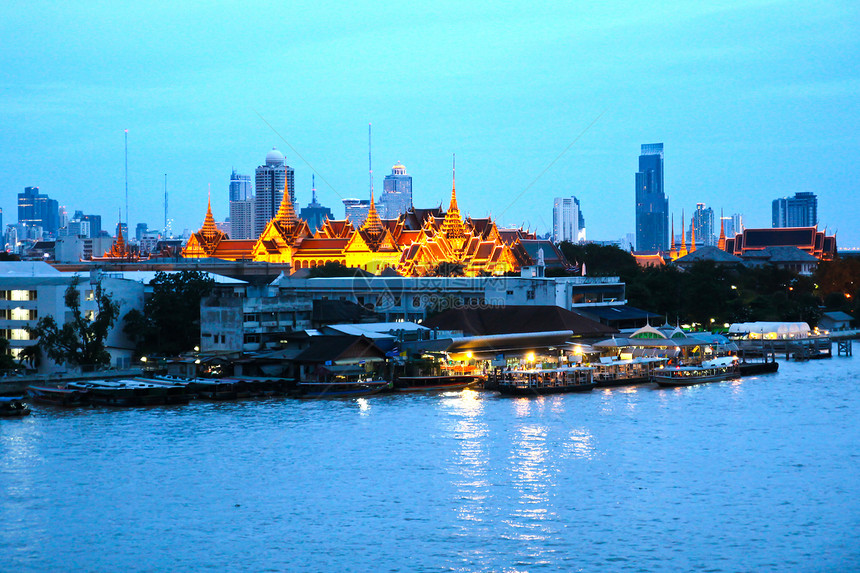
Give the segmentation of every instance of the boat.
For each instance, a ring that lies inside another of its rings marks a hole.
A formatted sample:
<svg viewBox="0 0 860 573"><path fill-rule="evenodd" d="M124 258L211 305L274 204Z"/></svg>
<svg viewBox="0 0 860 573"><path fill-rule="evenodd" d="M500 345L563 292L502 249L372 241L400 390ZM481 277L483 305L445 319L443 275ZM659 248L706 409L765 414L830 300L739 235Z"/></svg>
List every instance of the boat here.
<svg viewBox="0 0 860 573"><path fill-rule="evenodd" d="M508 370L499 373L496 388L501 394L524 396L590 391L596 386L593 377L594 368L589 367L563 367L552 369L516 370Z"/></svg>
<svg viewBox="0 0 860 573"><path fill-rule="evenodd" d="M607 360L602 358L600 362L588 364L594 368L594 381L596 387L601 388L650 383L656 370L667 363L668 358L648 357L638 357L633 359L621 360Z"/></svg>
<svg viewBox="0 0 860 573"><path fill-rule="evenodd" d="M779 363L774 360L767 362L742 362L738 364L740 376L745 376L763 374L777 372L779 367Z"/></svg>
<svg viewBox="0 0 860 573"><path fill-rule="evenodd" d="M76 406L88 403L88 390L72 389L64 387L40 386L31 386L27 388L27 395L35 402L63 406Z"/></svg>
<svg viewBox="0 0 860 573"><path fill-rule="evenodd" d="M0 397L0 417L22 417L30 414L30 408L23 400L23 396L16 396L12 397Z"/></svg>
<svg viewBox="0 0 860 573"><path fill-rule="evenodd" d="M322 382L302 381L296 384L296 397L308 399L311 398L327 398L358 397L370 395L378 393L390 387L390 383L383 380L356 380L354 381L342 381Z"/></svg>
<svg viewBox="0 0 860 573"><path fill-rule="evenodd" d="M399 377L394 380L392 391L397 392L412 392L433 391L456 390L473 386L480 380L480 376L476 375L442 375L440 376L407 376Z"/></svg>
<svg viewBox="0 0 860 573"><path fill-rule="evenodd" d="M692 366L681 366L656 369L654 373L654 381L661 387L667 387L688 386L703 383L719 381L741 376L735 356L717 358L704 362L700 365Z"/></svg>
<svg viewBox="0 0 860 573"><path fill-rule="evenodd" d="M83 382L70 382L66 385L66 389L81 390L86 390L91 402L95 404L121 406L129 406L188 403L188 395L184 387L178 385L170 386L135 380L121 380L117 381L95 380Z"/></svg>

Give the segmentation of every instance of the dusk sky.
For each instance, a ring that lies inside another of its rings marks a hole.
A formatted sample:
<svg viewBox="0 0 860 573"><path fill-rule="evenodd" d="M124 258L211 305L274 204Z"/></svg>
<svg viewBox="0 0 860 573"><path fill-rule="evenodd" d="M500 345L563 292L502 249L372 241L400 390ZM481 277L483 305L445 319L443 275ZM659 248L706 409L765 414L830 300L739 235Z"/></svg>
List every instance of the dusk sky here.
<svg viewBox="0 0 860 573"><path fill-rule="evenodd" d="M6 6L0 24L0 166L4 225L17 221L16 194L35 185L68 209L100 214L110 232L125 204L123 130L129 129L130 223L163 227L163 176L167 174L174 231L201 227L210 183L216 220L226 218L230 169L250 175L275 145L294 169L299 207L310 202L311 174L317 172L318 199L343 218L342 198L368 196L367 125L372 122L375 189L397 160L412 174L415 206L447 205L451 186L451 156L456 152L458 201L463 214L494 217L505 225L526 225L541 233L552 230L552 197L576 195L581 201L589 239L616 239L634 231L634 177L641 143L665 143L665 188L676 220L700 201L726 214L743 213L747 227L770 227L772 199L807 190L818 194L820 226L836 233L840 247L860 246L860 207L857 172L860 156L860 6L855 0L810 3L748 0L676 3L615 2L475 3L344 2L200 3L172 2L16 2Z"/></svg>

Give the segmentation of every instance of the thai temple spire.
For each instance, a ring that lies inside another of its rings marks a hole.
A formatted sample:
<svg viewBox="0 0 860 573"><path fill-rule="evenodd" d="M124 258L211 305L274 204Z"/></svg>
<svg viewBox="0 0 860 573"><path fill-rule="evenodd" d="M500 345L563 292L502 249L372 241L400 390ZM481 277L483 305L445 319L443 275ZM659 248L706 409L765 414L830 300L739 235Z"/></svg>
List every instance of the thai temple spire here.
<svg viewBox="0 0 860 573"><path fill-rule="evenodd" d="M450 238L458 238L464 236L464 230L456 198L456 176L455 155L452 172L452 190L450 203L442 224L442 231Z"/></svg>
<svg viewBox="0 0 860 573"><path fill-rule="evenodd" d="M686 231L684 223L685 218L684 214L684 210L682 208L682 219L681 217L682 225L682 244L681 248L679 252L679 258L687 255L688 254L686 242Z"/></svg>
<svg viewBox="0 0 860 573"><path fill-rule="evenodd" d="M674 231L674 215L672 215L671 228L671 237L670 256L670 260L674 260L678 257L678 253L676 247Z"/></svg>
<svg viewBox="0 0 860 573"><path fill-rule="evenodd" d="M690 253L691 253L695 252L696 248L695 229L695 215L691 221L691 240Z"/></svg>
<svg viewBox="0 0 860 573"><path fill-rule="evenodd" d="M382 232L383 226L380 218L375 207L375 205L373 189L371 187L370 205L367 217L361 228L367 231L378 232Z"/></svg>
<svg viewBox="0 0 860 573"><path fill-rule="evenodd" d="M218 235L218 231L211 208L211 188L208 199L207 212L200 233L207 239L212 240Z"/></svg>
<svg viewBox="0 0 860 573"><path fill-rule="evenodd" d="M289 227L295 224L298 219L290 197L288 186L288 179L286 176L285 179L284 190L282 200L275 218L281 224Z"/></svg>
<svg viewBox="0 0 860 573"><path fill-rule="evenodd" d="M721 208L721 217L720 215L721 228L718 243L718 248L721 250L725 250L726 244L726 238L724 226L723 212Z"/></svg>

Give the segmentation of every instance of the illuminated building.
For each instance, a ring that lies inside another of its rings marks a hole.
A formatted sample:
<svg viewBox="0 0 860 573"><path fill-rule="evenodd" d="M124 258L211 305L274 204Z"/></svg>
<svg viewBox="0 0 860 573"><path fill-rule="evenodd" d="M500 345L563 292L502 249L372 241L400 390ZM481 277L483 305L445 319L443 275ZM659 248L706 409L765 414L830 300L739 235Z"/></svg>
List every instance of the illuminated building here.
<svg viewBox="0 0 860 573"><path fill-rule="evenodd" d="M774 247L795 247L819 260L832 260L837 252L836 236L827 236L815 226L809 227L797 227L753 229L747 228L743 232L727 238L725 242L725 251L745 259L755 255L755 252Z"/></svg>
<svg viewBox="0 0 860 573"><path fill-rule="evenodd" d="M232 260L249 260L290 265L293 271L318 267L330 262L377 273L389 268L404 276L420 276L433 274L440 263L451 263L461 266L465 275L501 274L536 264L542 250L547 261L558 267L567 268L567 263L551 241L538 240L534 234L520 229L499 229L491 219L462 219L457 205L456 190L453 185L448 211L439 209L419 210L413 208L395 218L385 220L379 216L371 193L366 220L356 229L348 218L340 220L327 219L316 232L312 232L306 221L298 217L288 192L283 193L278 212L265 226L256 241L230 239L216 228L210 205L202 229L191 236L183 252L185 258L211 257Z"/></svg>

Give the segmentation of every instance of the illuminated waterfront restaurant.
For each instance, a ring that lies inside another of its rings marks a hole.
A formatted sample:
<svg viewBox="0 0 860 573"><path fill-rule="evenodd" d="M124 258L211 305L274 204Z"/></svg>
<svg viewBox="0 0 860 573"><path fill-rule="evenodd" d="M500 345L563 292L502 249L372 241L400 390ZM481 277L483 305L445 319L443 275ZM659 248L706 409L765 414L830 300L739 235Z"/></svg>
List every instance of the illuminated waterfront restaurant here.
<svg viewBox="0 0 860 573"><path fill-rule="evenodd" d="M317 267L333 262L375 273L390 269L404 276L422 276L430 274L440 262L462 265L465 276L499 275L537 264L542 254L548 265L569 266L551 241L537 239L536 234L520 229L499 229L491 218L463 220L458 209L455 186L453 186L448 211L440 209L412 209L394 219L381 219L377 213L372 194L367 220L356 230L349 220L326 220L320 229L312 233L306 222L297 216L288 192L284 191L282 203L276 215L267 225L257 240L233 240L217 228L209 205L202 228L192 235L182 253L184 258L199 258L210 257L234 261L241 260L289 264L292 271Z"/></svg>

